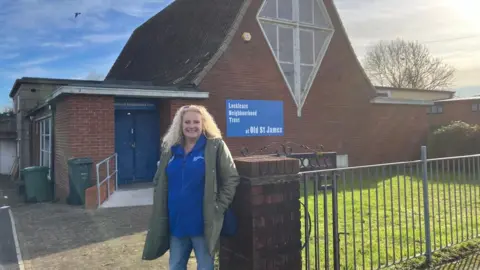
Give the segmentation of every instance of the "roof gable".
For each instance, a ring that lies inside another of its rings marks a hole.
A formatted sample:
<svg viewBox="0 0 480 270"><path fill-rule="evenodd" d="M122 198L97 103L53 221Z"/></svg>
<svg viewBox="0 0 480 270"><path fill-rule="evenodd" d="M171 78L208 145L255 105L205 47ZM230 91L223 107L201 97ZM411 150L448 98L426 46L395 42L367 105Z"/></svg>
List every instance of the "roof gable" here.
<svg viewBox="0 0 480 270"><path fill-rule="evenodd" d="M192 84L198 76L209 64L223 45L239 16L245 1L233 0L176 0L171 4L135 30L107 75L106 80L114 79L123 80L148 81L155 85L161 85Z"/></svg>

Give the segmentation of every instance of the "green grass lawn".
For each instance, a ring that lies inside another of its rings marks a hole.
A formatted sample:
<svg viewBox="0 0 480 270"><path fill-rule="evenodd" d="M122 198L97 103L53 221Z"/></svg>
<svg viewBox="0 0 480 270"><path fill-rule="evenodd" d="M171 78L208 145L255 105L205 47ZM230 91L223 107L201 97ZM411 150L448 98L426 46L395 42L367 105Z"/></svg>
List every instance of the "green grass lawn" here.
<svg viewBox="0 0 480 270"><path fill-rule="evenodd" d="M377 269L416 257L420 257L425 251L425 225L423 199L423 188L420 163L419 165L364 169L341 172L337 179L339 238L341 269ZM428 186L432 251L438 250L474 238L478 235L478 217L480 201L479 174L471 162L467 160L465 166L462 161L448 167L441 168L441 163L429 165L429 182ZM325 270L326 262L325 250L327 250L330 264L329 269L333 269L333 229L332 192L327 190L325 197L323 189L318 191L317 202L315 202L314 187L315 179L307 179L308 211L312 220L311 234L309 238L309 256L311 269L315 269L315 258L318 257L319 267ZM317 186L333 183L319 176ZM305 234L304 210L302 206L302 238ZM328 215L328 233L326 233L324 212ZM303 194L305 188L302 184L299 191ZM306 255L303 249L303 260L306 265ZM461 167L463 172L452 173ZM317 234L318 245L314 244ZM315 215L315 203L317 207L317 215ZM304 203L304 196L299 200Z"/></svg>

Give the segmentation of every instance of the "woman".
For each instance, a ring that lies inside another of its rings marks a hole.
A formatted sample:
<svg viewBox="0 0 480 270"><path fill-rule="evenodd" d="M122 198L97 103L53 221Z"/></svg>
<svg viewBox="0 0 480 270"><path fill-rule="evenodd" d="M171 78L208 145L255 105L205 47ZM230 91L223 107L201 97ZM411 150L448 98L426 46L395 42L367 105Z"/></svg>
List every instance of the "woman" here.
<svg viewBox="0 0 480 270"><path fill-rule="evenodd" d="M213 118L203 106L192 105L183 107L178 110L168 131L163 138L161 159L154 180L156 184L154 195L154 204L143 254L143 260L153 260L162 256L166 251L170 249L170 270L185 269L193 247L197 261L198 269L213 270L214 266L214 256L219 246L219 239L225 212L231 203L240 179L232 157L228 148L222 139L221 133Z"/></svg>

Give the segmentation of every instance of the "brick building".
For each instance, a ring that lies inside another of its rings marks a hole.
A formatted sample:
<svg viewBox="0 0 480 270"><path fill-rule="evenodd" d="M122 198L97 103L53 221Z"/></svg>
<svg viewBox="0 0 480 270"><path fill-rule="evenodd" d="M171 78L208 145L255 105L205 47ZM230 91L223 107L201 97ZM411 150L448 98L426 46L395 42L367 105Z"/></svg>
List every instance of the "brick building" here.
<svg viewBox="0 0 480 270"><path fill-rule="evenodd" d="M223 131L227 129L225 99L266 100L279 100L284 102L284 136L280 138L264 136L254 138L242 137L227 137L227 141L236 155L244 145L254 150L262 147L274 141L291 141L314 146L322 143L327 149L350 155L351 164L368 163L387 159L394 160L405 159L417 155L418 147L427 125L424 104L430 106L431 102L416 102L377 97L376 90L366 76L354 53L332 0L306 2L312 6L298 7L297 11L290 7L277 9L275 1L223 1L205 0L200 3L184 0L175 2L135 30L108 74L107 79L145 81L159 86L185 84L209 93L209 98L198 102L207 106L214 114ZM178 107L191 102L178 99L167 101L164 108L172 115ZM388 147L380 151L371 145L372 139ZM293 16L299 12L301 27L296 28L296 20Z"/></svg>
<svg viewBox="0 0 480 270"><path fill-rule="evenodd" d="M406 160L418 158L420 146L425 142L428 126L426 110L434 102L397 99L379 96L358 62L332 0L320 0L302 1L299 6L293 6L294 1L285 1L280 8L275 5L280 1L264 0L177 0L135 30L103 82L74 81L58 86L33 109L28 112L30 119L50 119L40 133L50 140L48 156L56 184L57 197L64 200L68 193L67 159L74 157L89 157L98 162L114 153L118 153L119 183L126 184L152 180L159 154L160 137L166 130L176 110L182 105L194 103L206 105L217 121L233 154L238 156L244 146L252 152L274 142L288 141L313 147L322 144L326 150L348 155L350 165ZM251 114L264 114L263 119L243 120L258 125L268 125L268 121L277 123L269 137L254 131L246 133L229 121L227 104L245 104L258 107ZM16 92L10 95L16 100ZM275 113L269 115L270 107Z"/></svg>
<svg viewBox="0 0 480 270"><path fill-rule="evenodd" d="M475 97L455 98L449 99L436 101L433 106L429 107L427 111L429 116L428 117L429 123L431 126L433 128L448 124L453 121L457 121L460 120L469 124L480 124L480 97L474 96Z"/></svg>
<svg viewBox="0 0 480 270"><path fill-rule="evenodd" d="M0 113L0 175L9 175L11 172L15 162L16 152L16 145L15 141L16 137L16 123L14 114L4 113Z"/></svg>
<svg viewBox="0 0 480 270"><path fill-rule="evenodd" d="M380 96L387 97L391 99L403 100L418 101L434 101L451 99L454 97L455 91L441 90L411 89L376 86L377 92Z"/></svg>

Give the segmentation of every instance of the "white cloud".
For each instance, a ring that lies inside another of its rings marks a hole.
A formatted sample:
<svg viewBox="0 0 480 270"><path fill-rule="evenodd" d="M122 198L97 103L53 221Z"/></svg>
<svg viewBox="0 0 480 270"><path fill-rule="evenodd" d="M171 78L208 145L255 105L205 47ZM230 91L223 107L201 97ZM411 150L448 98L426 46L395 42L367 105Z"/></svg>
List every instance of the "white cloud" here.
<svg viewBox="0 0 480 270"><path fill-rule="evenodd" d="M138 18L147 19L155 13L161 10L170 0L80 0L26 0L4 1L0 0L0 60L18 60L5 62L0 68L0 79L5 78L14 79L24 76L72 77L76 74L87 72L83 77L100 77L107 72L118 55L118 50L104 57L77 59L75 65L69 63L56 63L47 68L46 64L63 59L73 59L78 52L84 53L96 49L103 51L111 45L115 46L126 41L138 22ZM62 55L58 55L57 50L62 48ZM82 13L75 19L76 12ZM93 49L90 45L96 45Z"/></svg>
<svg viewBox="0 0 480 270"><path fill-rule="evenodd" d="M117 54L111 54L101 58L93 59L84 63L75 70L72 77L74 79L84 79L103 80L118 56Z"/></svg>
<svg viewBox="0 0 480 270"><path fill-rule="evenodd" d="M154 4L163 3L167 1L149 0L145 0L143 1L124 1L123 5L119 4L114 6L113 8L118 12L126 14L130 16L143 18L144 17L153 13L156 13L160 11L155 7L150 7L147 5L152 4ZM143 4L139 5L139 3L140 2Z"/></svg>
<svg viewBox="0 0 480 270"><path fill-rule="evenodd" d="M49 26L65 28L92 27L107 23L102 18L107 11L114 11L133 16L143 16L153 11L147 6L150 4L157 4L165 2L161 0L78 0L72 3L72 1L54 0L17 0L15 1L5 1L0 7L3 11L0 15L0 23L6 27L10 27L17 30L35 29L41 26L45 27ZM75 18L75 12L79 12L82 14Z"/></svg>
<svg viewBox="0 0 480 270"><path fill-rule="evenodd" d="M117 16L112 17L111 14L119 13L124 16L147 18L161 9L166 2L171 2L172 0L82 0L69 1L61 0L26 0L0 1L0 55L6 49L22 47L41 46L59 48L66 48L81 47L82 36L93 42L104 42L123 40L126 34L110 34L121 31L132 31L132 26L117 21ZM65 41L64 35L72 36L70 40ZM81 13L76 19L75 16L77 12Z"/></svg>
<svg viewBox="0 0 480 270"><path fill-rule="evenodd" d="M457 68L456 84L460 86L473 85L480 85L480 77L470 70L480 70L480 27L480 16L474 16L474 12L469 10L475 6L480 7L478 0L459 0L463 3L458 3L454 0L405 0L401 1L395 0L383 0L379 1L371 0L360 1L356 0L335 0L335 4L338 10L357 57L361 60L365 54L368 47L381 40L392 40L398 38L418 41L426 45L434 56L442 58L446 62Z"/></svg>
<svg viewBox="0 0 480 270"><path fill-rule="evenodd" d="M105 76L104 74L100 74L95 71L90 71L84 78L82 75L82 79L89 80L104 80Z"/></svg>
<svg viewBox="0 0 480 270"><path fill-rule="evenodd" d="M6 53L8 54L4 54L0 55L0 60L10 60L18 57L19 56L21 55L18 53Z"/></svg>
<svg viewBox="0 0 480 270"><path fill-rule="evenodd" d="M129 32L125 33L115 34L97 34L87 35L81 38L84 40L94 43L108 43L116 41L126 40L132 34Z"/></svg>
<svg viewBox="0 0 480 270"><path fill-rule="evenodd" d="M17 79L23 77L52 77L53 73L49 70L41 67L26 67L28 68L21 69L17 71L14 71L4 72L3 75L11 79Z"/></svg>
<svg viewBox="0 0 480 270"><path fill-rule="evenodd" d="M43 57L30 60L26 61L23 61L16 64L19 67L29 67L36 66L47 63L55 61L63 57L59 56L52 56L50 57Z"/></svg>
<svg viewBox="0 0 480 270"><path fill-rule="evenodd" d="M104 80L106 75L99 73L95 70L93 70L86 72L82 72L80 75L72 76L72 79L79 80L97 80L102 81Z"/></svg>
<svg viewBox="0 0 480 270"><path fill-rule="evenodd" d="M71 48L80 47L84 45L83 43L79 42L64 42L66 43L58 42L45 42L41 44L42 47L46 47L63 48Z"/></svg>
<svg viewBox="0 0 480 270"><path fill-rule="evenodd" d="M475 67L477 68L467 69L463 69L457 70L456 74L456 78L457 84L456 82L456 87L463 87L478 86L480 89L480 81L479 77L480 71L480 67Z"/></svg>

